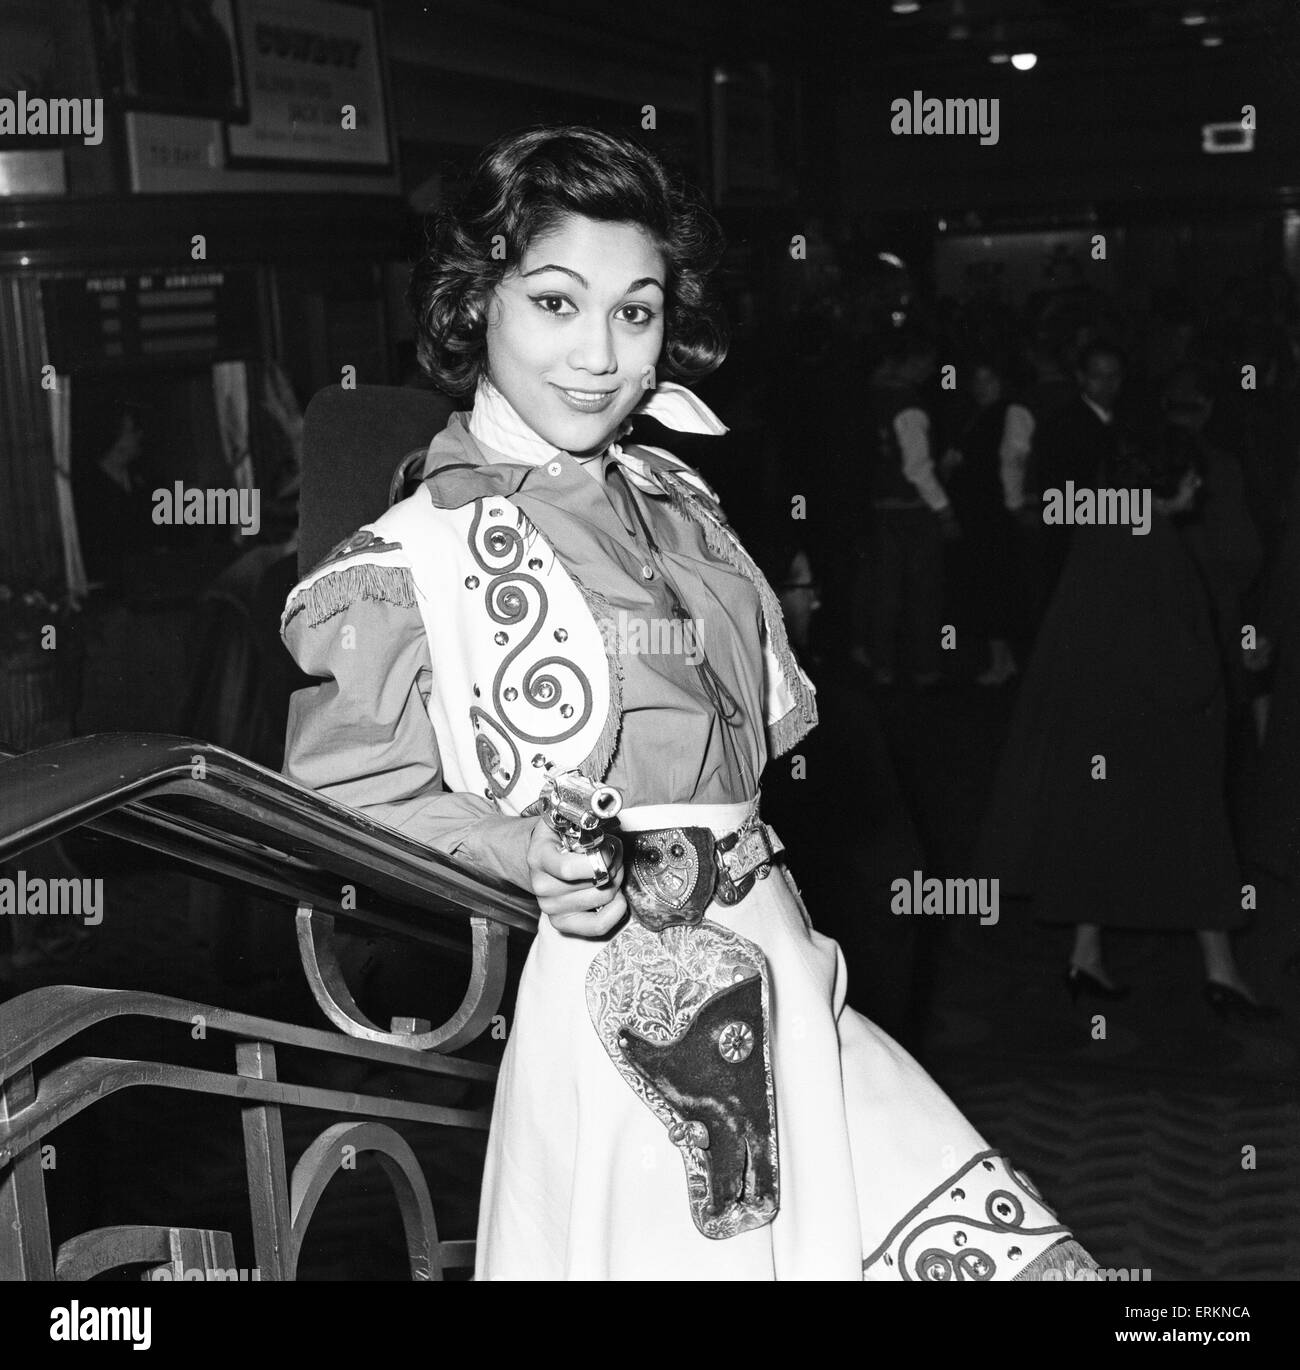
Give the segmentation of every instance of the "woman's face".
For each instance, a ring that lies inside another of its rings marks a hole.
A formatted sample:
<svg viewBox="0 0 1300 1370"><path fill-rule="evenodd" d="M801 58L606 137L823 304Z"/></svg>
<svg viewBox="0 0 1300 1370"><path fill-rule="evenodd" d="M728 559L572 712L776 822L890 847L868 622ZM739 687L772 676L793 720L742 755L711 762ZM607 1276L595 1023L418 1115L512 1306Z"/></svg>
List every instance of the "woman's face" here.
<svg viewBox="0 0 1300 1370"><path fill-rule="evenodd" d="M574 215L564 218L553 232L530 243L517 268L496 287L487 333L488 377L534 431L557 448L579 456L601 453L654 381L654 370L663 345L666 274L664 258L649 233L637 224L597 221Z"/></svg>

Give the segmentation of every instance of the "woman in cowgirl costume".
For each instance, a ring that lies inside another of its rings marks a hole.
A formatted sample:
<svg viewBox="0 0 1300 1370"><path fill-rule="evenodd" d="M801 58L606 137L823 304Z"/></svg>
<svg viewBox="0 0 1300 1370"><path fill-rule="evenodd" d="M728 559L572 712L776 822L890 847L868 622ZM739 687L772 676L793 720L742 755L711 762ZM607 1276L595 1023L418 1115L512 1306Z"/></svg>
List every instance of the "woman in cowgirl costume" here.
<svg viewBox="0 0 1300 1370"><path fill-rule="evenodd" d="M729 527L708 484L664 450L625 443L635 413L692 434L726 431L686 386L719 366L726 348L704 287L721 245L714 220L637 144L590 129L560 126L507 137L486 151L456 212L444 214L411 283L423 366L446 390L475 397L430 444L418 489L345 544L292 591L283 636L302 667L325 682L295 696L287 740L287 775L536 895L543 917L523 975L496 1099L479 1217L479 1278L1017 1280L1092 1264L1022 1175L989 1147L921 1068L887 1036L845 1005L845 966L837 944L816 932L758 802L762 769L816 725L815 689L793 657L774 594ZM548 780L573 773L622 796L616 826L597 847L568 851L541 810Z"/></svg>

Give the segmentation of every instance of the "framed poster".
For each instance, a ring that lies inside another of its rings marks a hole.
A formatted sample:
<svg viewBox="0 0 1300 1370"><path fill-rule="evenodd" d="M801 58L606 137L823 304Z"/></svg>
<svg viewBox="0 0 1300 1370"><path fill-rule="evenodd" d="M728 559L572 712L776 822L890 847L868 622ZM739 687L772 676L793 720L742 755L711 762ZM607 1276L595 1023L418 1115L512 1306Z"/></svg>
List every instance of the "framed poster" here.
<svg viewBox="0 0 1300 1370"><path fill-rule="evenodd" d="M105 94L124 109L241 121L248 117L247 95L239 34L235 16L236 0L169 0L165 5L153 0L93 0L94 25Z"/></svg>
<svg viewBox="0 0 1300 1370"><path fill-rule="evenodd" d="M334 0L238 0L237 23L248 65L249 117L245 123L229 125L226 132L227 164L232 167L270 166L383 172L393 165L377 12L370 3L352 4Z"/></svg>

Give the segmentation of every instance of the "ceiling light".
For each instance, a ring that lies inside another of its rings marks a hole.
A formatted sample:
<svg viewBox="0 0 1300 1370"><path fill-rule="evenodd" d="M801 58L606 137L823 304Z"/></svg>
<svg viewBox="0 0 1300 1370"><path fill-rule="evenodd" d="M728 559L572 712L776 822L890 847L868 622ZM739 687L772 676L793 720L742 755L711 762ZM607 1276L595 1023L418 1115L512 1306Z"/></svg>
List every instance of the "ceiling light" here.
<svg viewBox="0 0 1300 1370"><path fill-rule="evenodd" d="M1209 47L1218 47L1222 45L1223 41L1222 35L1216 32L1208 32L1202 36L1201 41L1202 46Z"/></svg>
<svg viewBox="0 0 1300 1370"><path fill-rule="evenodd" d="M952 41L964 41L970 37L970 28L966 20L964 0L953 0L951 11L951 21L947 37Z"/></svg>
<svg viewBox="0 0 1300 1370"><path fill-rule="evenodd" d="M1182 16L1182 23L1187 26L1192 27L1202 25L1207 22L1207 16L1203 11L1196 9L1191 9L1184 12Z"/></svg>
<svg viewBox="0 0 1300 1370"><path fill-rule="evenodd" d="M1004 51L999 49L989 53L989 62L995 64L1005 64L1011 60L1009 54Z"/></svg>
<svg viewBox="0 0 1300 1370"><path fill-rule="evenodd" d="M916 13L920 8L919 0L892 0L891 7L892 11L896 14L903 15L908 15Z"/></svg>
<svg viewBox="0 0 1300 1370"><path fill-rule="evenodd" d="M1038 59L1035 53L1019 53L1012 55L1010 61L1017 71L1029 71L1035 67Z"/></svg>

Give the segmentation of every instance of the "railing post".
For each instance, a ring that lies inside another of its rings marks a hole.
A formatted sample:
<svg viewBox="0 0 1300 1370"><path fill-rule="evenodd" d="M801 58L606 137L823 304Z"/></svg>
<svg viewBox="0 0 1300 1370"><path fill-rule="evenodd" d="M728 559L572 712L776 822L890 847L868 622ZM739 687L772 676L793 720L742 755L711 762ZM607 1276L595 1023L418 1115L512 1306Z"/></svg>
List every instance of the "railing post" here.
<svg viewBox="0 0 1300 1370"><path fill-rule="evenodd" d="M262 1280L294 1280L296 1260L292 1247L292 1227L286 1170L283 1127L279 1104L256 1104L241 1108L256 1265ZM237 1071L242 1076L271 1081L278 1079L273 1045L265 1042L240 1042L236 1048Z"/></svg>
<svg viewBox="0 0 1300 1370"><path fill-rule="evenodd" d="M0 1173L0 1280L36 1280L53 1281L55 1277L43 1172L41 1168L41 1148L38 1143L15 1157ZM0 1124L4 1124L36 1100L36 1089L33 1071L28 1066L0 1086Z"/></svg>

